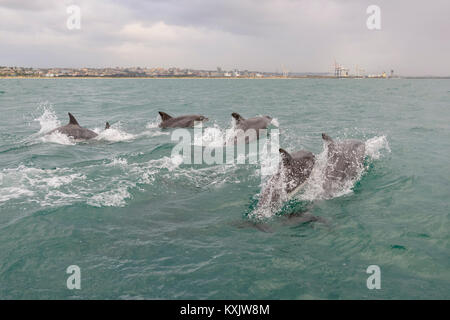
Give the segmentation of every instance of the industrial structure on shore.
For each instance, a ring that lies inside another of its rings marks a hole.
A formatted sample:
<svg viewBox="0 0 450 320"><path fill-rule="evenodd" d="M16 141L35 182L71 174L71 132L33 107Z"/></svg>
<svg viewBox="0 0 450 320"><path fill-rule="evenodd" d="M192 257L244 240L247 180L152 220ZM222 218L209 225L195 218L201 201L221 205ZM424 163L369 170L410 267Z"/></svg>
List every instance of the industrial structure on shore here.
<svg viewBox="0 0 450 320"><path fill-rule="evenodd" d="M363 69L358 65L355 66L355 73L351 74L349 68L347 68L341 64L337 63L335 59L334 64L334 77L337 78L391 78L398 77L394 75L394 70L390 70L390 74L389 75L384 71L380 74L370 74L366 75L364 69Z"/></svg>

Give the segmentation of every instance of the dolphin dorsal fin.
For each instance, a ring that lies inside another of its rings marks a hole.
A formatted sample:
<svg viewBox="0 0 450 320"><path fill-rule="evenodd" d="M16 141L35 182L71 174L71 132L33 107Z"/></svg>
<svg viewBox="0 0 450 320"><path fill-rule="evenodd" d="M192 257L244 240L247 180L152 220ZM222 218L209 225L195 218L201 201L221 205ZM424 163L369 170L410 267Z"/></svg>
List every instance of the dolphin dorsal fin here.
<svg viewBox="0 0 450 320"><path fill-rule="evenodd" d="M69 117L69 124L74 125L78 125L79 127L79 124L73 115L70 112L68 113Z"/></svg>
<svg viewBox="0 0 450 320"><path fill-rule="evenodd" d="M279 151L282 157L282 159L285 164L290 162L292 160L292 156L285 150L281 148L279 148Z"/></svg>
<svg viewBox="0 0 450 320"><path fill-rule="evenodd" d="M166 113L162 112L159 112L160 115L162 119L162 121L165 121L171 119L172 117Z"/></svg>
<svg viewBox="0 0 450 320"><path fill-rule="evenodd" d="M234 112L231 114L233 118L237 121L240 121L245 119L239 114Z"/></svg>
<svg viewBox="0 0 450 320"><path fill-rule="evenodd" d="M333 139L331 137L324 133L322 133L322 139L327 142L332 143L333 141Z"/></svg>
<svg viewBox="0 0 450 320"><path fill-rule="evenodd" d="M106 122L105 126L105 130L110 128L110 126L109 122Z"/></svg>

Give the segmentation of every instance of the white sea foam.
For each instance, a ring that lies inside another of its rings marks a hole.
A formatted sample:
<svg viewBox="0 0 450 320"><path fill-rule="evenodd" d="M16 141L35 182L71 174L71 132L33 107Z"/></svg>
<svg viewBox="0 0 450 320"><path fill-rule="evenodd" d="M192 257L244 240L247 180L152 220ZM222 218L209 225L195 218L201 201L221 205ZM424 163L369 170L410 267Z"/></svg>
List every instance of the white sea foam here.
<svg viewBox="0 0 450 320"><path fill-rule="evenodd" d="M50 134L46 134L40 137L39 140L45 143L53 143L65 145L74 145L76 144L76 140L58 131L55 131Z"/></svg>
<svg viewBox="0 0 450 320"><path fill-rule="evenodd" d="M211 148L219 147L223 147L226 140L227 142L227 136L230 130L225 130L215 123L214 122L213 127L207 127L202 130L194 130L194 136L193 145L199 146L203 146Z"/></svg>
<svg viewBox="0 0 450 320"><path fill-rule="evenodd" d="M128 165L128 161L126 159L120 158L113 158L111 162L105 165L108 166L124 166Z"/></svg>
<svg viewBox="0 0 450 320"><path fill-rule="evenodd" d="M30 168L22 165L12 169L3 169L1 173L3 178L0 187L0 202L5 202L12 199L16 199L25 198L28 202L33 201L40 201L33 197L39 197L46 194L55 189L68 185L77 180L81 181L86 178L83 174L70 172L70 170L62 169L45 170L37 168Z"/></svg>
<svg viewBox="0 0 450 320"><path fill-rule="evenodd" d="M146 125L147 130L148 129L152 129L159 128L159 125L161 121L157 118L154 119Z"/></svg>
<svg viewBox="0 0 450 320"><path fill-rule="evenodd" d="M171 133L168 131L162 131L159 127L159 125L161 121L157 118L154 119L154 120L148 123L147 122L146 129L150 129L141 133L139 136L145 136L152 137L164 135L168 135Z"/></svg>
<svg viewBox="0 0 450 320"><path fill-rule="evenodd" d="M120 122L113 124L109 129L101 130L97 128L93 130L99 135L94 139L98 140L103 141L113 142L130 141L135 139L136 137L135 135L128 133L121 129L121 125Z"/></svg>
<svg viewBox="0 0 450 320"><path fill-rule="evenodd" d="M0 188L0 203L5 202L9 200L20 198L25 196L26 197L30 197L34 195L34 192L30 190L24 188L16 187L7 187L3 188Z"/></svg>
<svg viewBox="0 0 450 320"><path fill-rule="evenodd" d="M170 135L170 132L168 131L162 131L162 130L158 128L159 129L154 129L146 130L138 134L137 137L155 137L165 135Z"/></svg>
<svg viewBox="0 0 450 320"><path fill-rule="evenodd" d="M131 194L128 191L128 189L125 185L116 189L99 193L93 196L87 200L87 204L97 207L105 207L109 206L116 207L122 207L126 205L126 199L131 198Z"/></svg>

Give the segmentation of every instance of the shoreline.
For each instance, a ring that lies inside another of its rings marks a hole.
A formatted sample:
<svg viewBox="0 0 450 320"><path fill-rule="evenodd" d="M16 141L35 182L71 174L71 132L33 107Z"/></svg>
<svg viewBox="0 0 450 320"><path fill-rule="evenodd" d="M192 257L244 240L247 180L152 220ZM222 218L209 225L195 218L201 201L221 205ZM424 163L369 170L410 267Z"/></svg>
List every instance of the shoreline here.
<svg viewBox="0 0 450 320"><path fill-rule="evenodd" d="M333 76L307 76L285 77L278 76L258 77L187 77L179 76L181 77L173 76L147 77L125 77L103 76L86 76L74 77L70 76L50 77L23 76L22 76L0 76L0 79L249 79L253 80L276 79L331 79L337 78Z"/></svg>
<svg viewBox="0 0 450 320"><path fill-rule="evenodd" d="M151 79L186 79L221 80L225 79L230 80L271 80L276 79L285 80L308 79L381 79L385 80L390 79L450 79L450 76L446 77L415 77L414 76L408 77L396 77L392 78L372 77L339 77L339 78L332 76L306 76L284 77L279 76L263 77L176 77L178 76L166 77L163 76L159 77L123 77L89 76L73 77L69 76L53 77L17 76L0 76L0 80L7 79L31 79L35 80L42 79L46 80L65 79Z"/></svg>

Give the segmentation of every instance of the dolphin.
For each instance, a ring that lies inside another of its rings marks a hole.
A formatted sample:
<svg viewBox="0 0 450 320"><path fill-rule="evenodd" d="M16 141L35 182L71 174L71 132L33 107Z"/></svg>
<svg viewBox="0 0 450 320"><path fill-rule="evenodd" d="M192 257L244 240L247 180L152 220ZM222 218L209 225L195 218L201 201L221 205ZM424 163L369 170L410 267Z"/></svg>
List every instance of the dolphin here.
<svg viewBox="0 0 450 320"><path fill-rule="evenodd" d="M234 112L230 115L235 119L236 123L236 127L237 133L233 140L236 144L240 137L245 136L245 143L249 143L251 138L253 140L259 138L260 130L267 129L272 120L271 116L266 116L256 117L245 119L239 114ZM251 130L255 130L256 136L251 136Z"/></svg>
<svg viewBox="0 0 450 320"><path fill-rule="evenodd" d="M313 153L305 150L300 150L291 154L281 148L279 150L282 160L280 163L278 171L270 178L261 193L260 199L258 203L258 207L268 207L278 209L279 206L299 191L304 185L306 181L310 176L315 163L315 157Z"/></svg>
<svg viewBox="0 0 450 320"><path fill-rule="evenodd" d="M306 182L310 176L315 165L316 161L315 155L311 152L304 150L300 150L291 154L280 147L279 151L281 156L281 160L278 171L269 179L262 191L258 204L257 210L270 210L272 213L278 211L282 208L283 203L291 198L305 186ZM282 225L298 225L306 223L314 223L316 222L328 225L328 220L309 213L309 209L301 210L283 216ZM260 230L266 232L272 232L272 229L264 223L256 223L253 225Z"/></svg>
<svg viewBox="0 0 450 320"><path fill-rule="evenodd" d="M73 115L70 112L68 113L69 117L69 122L66 126L61 126L49 132L48 134L50 134L56 131L71 137L78 140L86 140L90 139L95 138L98 134L93 131L86 128L81 127Z"/></svg>
<svg viewBox="0 0 450 320"><path fill-rule="evenodd" d="M325 170L325 179L323 187L325 191L330 192L337 189L340 186L347 181L355 179L361 171L365 156L365 145L364 141L352 139L340 141L334 141L331 137L324 133L323 132L322 137L328 149L327 154L327 162Z"/></svg>
<svg viewBox="0 0 450 320"><path fill-rule="evenodd" d="M161 117L162 121L159 126L159 127L164 128L182 128L193 127L195 122L199 121L198 122L206 121L209 119L201 115L186 115L177 117L173 117L171 116L166 113L160 111L159 113Z"/></svg>

